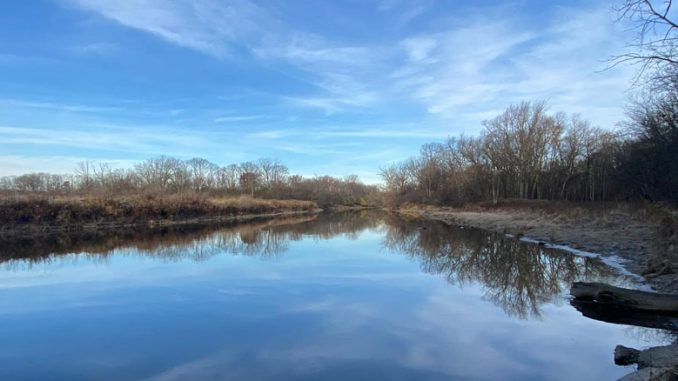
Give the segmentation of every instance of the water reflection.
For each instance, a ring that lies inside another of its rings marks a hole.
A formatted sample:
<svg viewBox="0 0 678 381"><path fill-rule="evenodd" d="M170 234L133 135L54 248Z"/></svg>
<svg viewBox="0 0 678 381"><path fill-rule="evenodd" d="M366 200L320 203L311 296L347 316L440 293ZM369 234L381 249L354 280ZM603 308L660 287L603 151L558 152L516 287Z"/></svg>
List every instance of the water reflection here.
<svg viewBox="0 0 678 381"><path fill-rule="evenodd" d="M159 229L143 229L56 235L15 240L0 238L0 262L6 270L25 270L39 264L76 261L80 258L103 264L112 256L142 256L172 262L185 260L202 261L223 254L270 257L282 254L288 250L290 242L305 239L327 240L340 235L350 239L367 230L378 230L383 233L382 247L391 252L407 254L421 263L422 270L428 273L443 275L449 283L461 286L476 283L482 285L485 298L503 309L507 314L524 318L541 316L541 306L547 303L560 303L564 289L573 281L593 279L611 282L616 277L610 268L593 259L579 257L475 229L463 229L432 221L408 220L382 213L353 212L337 214L326 214L255 220L245 223L185 226Z"/></svg>
<svg viewBox="0 0 678 381"><path fill-rule="evenodd" d="M102 259L114 254L123 254L127 252L169 260L181 260L185 259L204 260L225 250L235 253L263 254L285 250L278 245L285 243L277 240L276 247L265 247L263 237L259 232L272 224L296 224L315 218L311 216L298 217L270 220L256 220L245 224L239 223L212 225L185 225L154 229L148 228L125 229L56 234L45 236L0 239L0 262L5 263L7 267L24 266L58 260L64 256L80 253L89 258L97 258Z"/></svg>
<svg viewBox="0 0 678 381"><path fill-rule="evenodd" d="M506 313L524 318L540 316L540 306L545 303L553 303L559 300L565 287L569 287L572 281L583 279L602 279L615 277L611 269L594 259L574 256L570 254L475 229L452 227L442 223L429 223L423 226L421 221L414 220L410 221L400 219L389 224L384 244L388 248L410 254L421 261L423 270L429 273L444 275L448 282L462 286L469 283L479 283L484 286L486 298L502 308Z"/></svg>
<svg viewBox="0 0 678 381"><path fill-rule="evenodd" d="M273 256L287 251L289 242L311 237L321 239L327 239L342 234L355 236L359 231L377 226L381 221L370 213L352 213L340 215L330 214L293 216L274 218L264 218L247 221L212 225L185 225L160 228L140 228L56 234L46 236L24 237L18 239L6 237L0 239L0 262L8 269L18 269L77 255L101 261L112 255L140 255L170 261L192 260L201 261L223 253L256 256Z"/></svg>

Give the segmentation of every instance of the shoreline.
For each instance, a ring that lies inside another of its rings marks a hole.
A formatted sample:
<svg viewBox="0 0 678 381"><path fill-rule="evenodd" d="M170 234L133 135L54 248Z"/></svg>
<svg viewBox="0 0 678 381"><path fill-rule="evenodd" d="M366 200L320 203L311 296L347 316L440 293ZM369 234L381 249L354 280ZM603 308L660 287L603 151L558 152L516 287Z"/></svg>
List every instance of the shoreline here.
<svg viewBox="0 0 678 381"><path fill-rule="evenodd" d="M274 212L225 215L216 215L190 218L168 219L150 219L131 222L109 222L79 223L60 225L37 225L31 224L19 226L9 226L8 228L0 229L0 237L5 238L18 238L40 236L61 233L95 232L123 228L135 228L144 227L151 228L200 224L213 224L227 222L244 221L248 221L261 218L270 218L287 216L308 215L323 213L323 209L318 208L309 210L294 210Z"/></svg>
<svg viewBox="0 0 678 381"><path fill-rule="evenodd" d="M678 294L678 275L670 271L654 270L653 263L659 258L675 263L676 253L668 258L662 250L663 245L670 244L660 233L661 224L648 217L642 218L627 211L609 210L604 212L587 210L568 210L561 213L544 211L537 208L522 208L502 207L494 209L437 207L433 206L407 206L394 210L397 214L441 221L448 224L478 228L514 237L521 240L567 251L575 255L595 257L621 272L636 278L658 292L674 294Z"/></svg>
<svg viewBox="0 0 678 381"><path fill-rule="evenodd" d="M668 208L669 229L673 235L662 234L662 224L656 216L650 215L647 209L635 209L623 204L601 207L576 204L545 203L503 204L495 206L471 204L460 207L444 207L408 204L389 211L402 215L441 221L447 224L479 228L523 240L570 252L574 255L595 257L621 272L631 276L660 292L678 294L678 274L674 274L673 269L678 269L678 254L675 249L676 233L676 211ZM239 214L236 207L223 208L218 203L207 201L207 206L181 203L173 207L178 213L162 216L167 208L166 203L159 204L160 213L152 213L132 219L127 216L112 216L104 214L93 220L75 218L65 223L59 223L53 219L55 212L50 210L42 214L47 217L42 223L7 223L0 227L0 237L7 239L49 235L59 233L92 232L123 228L147 227L151 228L199 224L210 224L297 215L311 215L319 213L369 209L365 207L336 205L325 210L306 202L303 208L288 208L285 204L260 208L262 212L242 208ZM657 263L669 263L663 268L657 267ZM56 212L63 207L57 203ZM285 202L276 200L270 200L266 202ZM114 206L119 207L120 202L115 202Z"/></svg>
<svg viewBox="0 0 678 381"><path fill-rule="evenodd" d="M154 227L200 223L213 223L299 213L316 213L323 210L314 202L301 200L258 199L247 197L231 198L191 194L187 195L146 196L140 195L113 197L71 196L48 198L20 198L0 201L0 237L18 237L30 235L44 235L63 232L91 231L141 226Z"/></svg>

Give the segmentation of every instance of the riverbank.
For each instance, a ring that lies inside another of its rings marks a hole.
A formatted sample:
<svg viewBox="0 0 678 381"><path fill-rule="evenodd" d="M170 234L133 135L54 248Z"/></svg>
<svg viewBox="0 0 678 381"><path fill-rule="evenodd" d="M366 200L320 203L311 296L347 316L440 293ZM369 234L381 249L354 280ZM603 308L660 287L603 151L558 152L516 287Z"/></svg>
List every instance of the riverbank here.
<svg viewBox="0 0 678 381"><path fill-rule="evenodd" d="M609 257L617 256L628 271L643 276L653 288L661 292L678 294L678 211L674 207L654 205L635 205L620 203L609 203L591 204L581 203L504 201L497 204L475 204L452 208L420 205L405 205L396 211L401 214L416 216L443 221L450 224L476 227L500 233L568 247Z"/></svg>
<svg viewBox="0 0 678 381"><path fill-rule="evenodd" d="M265 229L280 229L317 220L320 213L284 213L273 216L251 216L234 218L224 221L210 221L202 223L184 222L180 224L153 226L144 225L120 227L113 229L103 229L54 232L20 237L0 235L0 265L15 262L37 263L73 253L86 253L90 256L105 258L120 249L133 249L145 255L157 255L175 258L182 257L183 248L192 254L188 256L199 257L213 251L193 250L195 241L206 242L216 233L223 235L237 235L249 245L263 240L264 236L257 233Z"/></svg>
<svg viewBox="0 0 678 381"><path fill-rule="evenodd" d="M296 200L280 200L258 199L247 197L227 198L190 195L186 196L172 195L174 196L139 196L103 198L95 197L60 197L48 199L27 199L3 200L0 204L0 235L18 236L70 231L93 230L137 226L164 226L225 221L295 214L314 213L322 211L315 202Z"/></svg>

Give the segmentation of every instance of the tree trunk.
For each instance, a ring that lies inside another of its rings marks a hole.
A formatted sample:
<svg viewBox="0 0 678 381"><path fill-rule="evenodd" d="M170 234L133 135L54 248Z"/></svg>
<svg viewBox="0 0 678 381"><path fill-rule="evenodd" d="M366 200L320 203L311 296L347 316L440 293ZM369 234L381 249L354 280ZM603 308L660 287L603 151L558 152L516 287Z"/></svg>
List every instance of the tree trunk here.
<svg viewBox="0 0 678 381"><path fill-rule="evenodd" d="M641 310L634 310L624 307L600 303L591 300L577 299L573 299L569 303L578 310L585 317L596 320L614 324L627 325L678 332L678 320L670 314L666 314Z"/></svg>
<svg viewBox="0 0 678 381"><path fill-rule="evenodd" d="M665 294L626 289L612 286L600 283L574 282L569 293L577 300L589 301L604 306L608 306L633 310L644 311L674 315L678 316L678 296Z"/></svg>

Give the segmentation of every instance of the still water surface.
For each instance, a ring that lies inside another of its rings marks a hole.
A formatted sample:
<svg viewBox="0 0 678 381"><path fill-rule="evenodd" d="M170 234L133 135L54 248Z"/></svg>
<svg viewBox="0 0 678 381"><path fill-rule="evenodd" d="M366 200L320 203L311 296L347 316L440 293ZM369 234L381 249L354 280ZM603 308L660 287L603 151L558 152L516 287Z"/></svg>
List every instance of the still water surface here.
<svg viewBox="0 0 678 381"><path fill-rule="evenodd" d="M604 323L582 317L568 302L566 294L572 280L594 280L617 284L629 282L594 259L583 258L473 229L463 229L436 222L406 220L380 213L364 212L282 218L216 227L183 227L177 230L123 231L42 239L0 242L0 380L601 380L614 379L634 370L613 365L612 350L618 344L643 348L667 339L649 330Z"/></svg>

